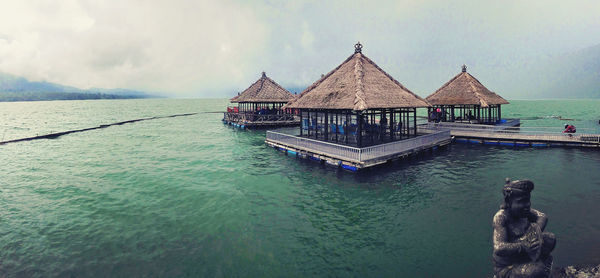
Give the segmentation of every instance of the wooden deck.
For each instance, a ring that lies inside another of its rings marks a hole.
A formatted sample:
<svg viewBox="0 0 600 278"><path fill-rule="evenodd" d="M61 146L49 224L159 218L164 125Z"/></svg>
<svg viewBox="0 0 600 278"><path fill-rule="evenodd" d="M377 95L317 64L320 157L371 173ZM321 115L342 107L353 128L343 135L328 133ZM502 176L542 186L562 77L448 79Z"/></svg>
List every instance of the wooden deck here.
<svg viewBox="0 0 600 278"><path fill-rule="evenodd" d="M272 127L279 126L292 126L300 124L300 120L297 116L290 114L283 114L261 115L254 113L247 113L241 112L237 113L233 112L224 112L223 123L233 125L237 127L244 128Z"/></svg>
<svg viewBox="0 0 600 278"><path fill-rule="evenodd" d="M575 147L600 148L600 134L588 134L584 133L566 134L559 132L552 132L536 130L532 128L524 128L505 126L499 126L463 125L455 124L451 126L447 125L442 125L429 123L419 126L419 132L427 133L432 132L437 132L441 130L449 130L451 134L456 142L485 144L490 145L520 146L531 147Z"/></svg>
<svg viewBox="0 0 600 278"><path fill-rule="evenodd" d="M447 145L451 142L450 131L445 131L435 132L409 139L367 147L360 148L311 139L303 137L275 132L271 131L267 131L267 137L265 142L270 146L282 151L289 155L320 161L327 164L353 171L385 163L391 160L402 158L418 152Z"/></svg>

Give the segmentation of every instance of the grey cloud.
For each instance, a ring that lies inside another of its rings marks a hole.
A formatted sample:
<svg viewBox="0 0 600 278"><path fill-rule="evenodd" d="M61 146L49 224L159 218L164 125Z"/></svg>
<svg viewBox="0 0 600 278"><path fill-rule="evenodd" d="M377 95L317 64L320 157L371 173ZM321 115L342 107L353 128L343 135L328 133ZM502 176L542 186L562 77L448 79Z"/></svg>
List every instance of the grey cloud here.
<svg viewBox="0 0 600 278"><path fill-rule="evenodd" d="M37 1L15 1L0 11L0 70L37 81L43 80L79 87L119 87L164 92L174 96L229 96L249 86L263 70L282 85L298 87L309 85L323 73L330 71L352 53L354 42L361 40L366 54L410 89L424 96L439 87L465 63L484 74L528 59L571 51L599 43L600 24L594 11L600 10L600 2L588 0L565 1L480 1L470 0L330 1L207 1L119 1L74 0L46 3L42 8Z"/></svg>

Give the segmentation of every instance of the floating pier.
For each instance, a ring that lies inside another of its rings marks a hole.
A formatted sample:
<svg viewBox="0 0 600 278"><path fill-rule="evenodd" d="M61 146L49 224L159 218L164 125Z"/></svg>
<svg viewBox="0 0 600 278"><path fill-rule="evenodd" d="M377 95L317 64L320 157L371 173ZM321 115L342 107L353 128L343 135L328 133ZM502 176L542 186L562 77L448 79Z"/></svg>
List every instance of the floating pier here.
<svg viewBox="0 0 600 278"><path fill-rule="evenodd" d="M444 146L450 144L451 140L450 131L446 130L403 140L361 148L338 144L292 135L275 132L271 131L267 131L266 143L270 146L276 149L284 152L288 155L314 160L347 170L354 171L386 163L390 161L404 158L410 155Z"/></svg>
<svg viewBox="0 0 600 278"><path fill-rule="evenodd" d="M450 123L429 123L418 126L419 132L428 133L433 133L445 130L449 131L455 142L462 143L469 143L491 145L497 145L521 147L573 147L600 148L600 134L584 133L566 134L558 132L554 132L542 131L531 128L504 126L494 126L470 124Z"/></svg>

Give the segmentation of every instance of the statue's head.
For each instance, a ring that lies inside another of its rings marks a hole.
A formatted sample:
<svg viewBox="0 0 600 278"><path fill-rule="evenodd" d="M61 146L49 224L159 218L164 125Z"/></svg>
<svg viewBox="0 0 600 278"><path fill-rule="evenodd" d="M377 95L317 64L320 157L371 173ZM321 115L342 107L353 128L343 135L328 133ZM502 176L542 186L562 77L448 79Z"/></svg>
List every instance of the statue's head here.
<svg viewBox="0 0 600 278"><path fill-rule="evenodd" d="M530 205L530 200L531 192L534 188L533 182L529 180L520 180L510 181L507 177L506 183L503 188L504 199L504 203L500 208L507 210L512 216L521 218L525 217L529 214L531 203Z"/></svg>

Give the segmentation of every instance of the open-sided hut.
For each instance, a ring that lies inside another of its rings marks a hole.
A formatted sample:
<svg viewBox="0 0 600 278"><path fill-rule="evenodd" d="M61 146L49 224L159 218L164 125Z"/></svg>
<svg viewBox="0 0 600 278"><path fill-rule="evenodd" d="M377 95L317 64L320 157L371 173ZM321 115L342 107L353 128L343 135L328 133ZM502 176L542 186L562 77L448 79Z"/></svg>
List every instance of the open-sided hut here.
<svg viewBox="0 0 600 278"><path fill-rule="evenodd" d="M467 123L490 124L492 125L501 122L501 104L510 104L504 98L489 90L474 77L468 73L464 64L461 72L425 99L433 106L428 109L429 121L444 122L458 122Z"/></svg>
<svg viewBox="0 0 600 278"><path fill-rule="evenodd" d="M299 119L292 114L286 112L282 107L296 97L267 76L265 72L262 72L262 76L248 88L234 97L230 99L231 103L237 104L237 106L227 108L228 111L224 114L224 122L246 127L261 126L276 126L293 125L299 123Z"/></svg>
<svg viewBox="0 0 600 278"><path fill-rule="evenodd" d="M362 46L359 42L355 47L355 53L349 57L340 65L303 91L299 97L285 106L284 108L299 109L301 122L300 136L333 143L359 147L371 146L409 138L417 136L416 108L430 106L425 100L413 93L384 71L362 53Z"/></svg>

